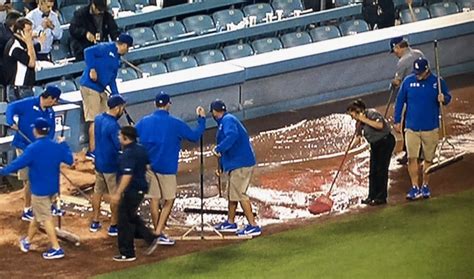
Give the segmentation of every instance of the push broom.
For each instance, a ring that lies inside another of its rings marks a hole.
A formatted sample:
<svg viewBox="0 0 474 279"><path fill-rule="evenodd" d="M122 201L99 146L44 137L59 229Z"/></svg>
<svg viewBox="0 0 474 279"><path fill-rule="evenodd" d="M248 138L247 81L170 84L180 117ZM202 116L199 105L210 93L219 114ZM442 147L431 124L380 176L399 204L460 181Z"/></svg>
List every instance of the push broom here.
<svg viewBox="0 0 474 279"><path fill-rule="evenodd" d="M441 142L438 146L436 154L437 161L425 170L425 173L430 173L449 165L459 161L463 159L465 152L458 151L452 143L448 140L448 136L446 132L444 106L442 102L439 102L440 110L440 121L442 136ZM438 43L435 39L434 44L435 60L437 76L437 82L438 94L442 94L441 82L438 49ZM447 145L451 148L453 156L442 157L441 153L445 145Z"/></svg>
<svg viewBox="0 0 474 279"><path fill-rule="evenodd" d="M330 197L332 190L339 175L342 170L345 161L350 150L352 144L357 134L357 127L349 142L336 174L331 184L329 191L325 194L322 195L317 198L309 205L308 209L310 213L315 214L319 214L331 211L334 201Z"/></svg>

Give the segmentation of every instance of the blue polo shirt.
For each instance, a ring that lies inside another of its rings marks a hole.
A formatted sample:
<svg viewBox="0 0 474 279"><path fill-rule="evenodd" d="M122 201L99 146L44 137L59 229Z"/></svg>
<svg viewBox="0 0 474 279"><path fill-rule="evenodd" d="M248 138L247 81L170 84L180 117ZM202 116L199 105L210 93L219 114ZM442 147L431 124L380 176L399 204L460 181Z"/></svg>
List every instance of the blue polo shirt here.
<svg viewBox="0 0 474 279"><path fill-rule="evenodd" d="M198 118L198 127L193 130L183 121L175 117L170 115L168 111L164 110L158 110L153 113L143 118L137 123L136 127L139 137L140 142L147 150L150 160L152 170L157 173L164 174L176 174L178 169L179 152L181 148L181 140L185 139L192 142L197 142L205 131L205 118L201 117Z"/></svg>
<svg viewBox="0 0 474 279"><path fill-rule="evenodd" d="M118 137L120 126L118 123L117 118L105 112L96 116L94 121L95 125L94 128L96 147L94 152L95 156L95 166L97 171L101 173L117 173L119 166L118 157L120 149L120 143Z"/></svg>
<svg viewBox="0 0 474 279"><path fill-rule="evenodd" d="M144 193L148 192L148 185L146 179L147 164L149 163L147 152L144 147L136 143L132 143L124 147L123 153L120 157L120 161L119 176L126 175L132 175L132 180L124 192L137 191L143 191Z"/></svg>
<svg viewBox="0 0 474 279"><path fill-rule="evenodd" d="M402 115L403 104L406 104L406 128L416 131L430 131L439 127L439 111L438 92L437 75L431 74L424 80L417 80L416 75L412 74L405 78L401 86L396 100L394 117L395 123L400 123ZM445 100L444 104L447 105L451 101L451 97L445 81L441 78L441 90Z"/></svg>
<svg viewBox="0 0 474 279"><path fill-rule="evenodd" d="M7 166L0 169L0 175L7 175L26 167L29 167L29 178L32 194L36 196L50 196L59 192L59 186L60 164L65 163L69 165L73 165L73 157L70 149L66 142L61 143L59 144L47 137L41 137L27 147L22 154Z"/></svg>
<svg viewBox="0 0 474 279"><path fill-rule="evenodd" d="M218 125L217 136L216 135L217 141L216 151L222 155L220 160L222 168L226 172L228 172L238 168L255 166L256 162L255 154L251 144L249 136L245 128L239 120L234 115L227 113L225 113L222 118L217 120Z"/></svg>
<svg viewBox="0 0 474 279"><path fill-rule="evenodd" d="M110 86L112 95L119 94L116 83L117 72L118 72L120 65L120 56L115 42L109 42L107 43L102 43L89 47L84 50L84 58L86 65L86 67L80 80L80 85L87 87L101 93L105 91L106 86ZM97 81L91 81L89 74L91 69L95 69L97 76Z"/></svg>
<svg viewBox="0 0 474 279"><path fill-rule="evenodd" d="M31 142L35 142L32 125L36 119L41 117L47 120L50 125L51 129L48 135L53 140L55 133L55 113L53 108L40 109L40 96L37 97L30 97L9 103L6 112L6 123L10 126L15 125L14 117L18 116L18 124L19 130L25 134ZM14 136L12 146L24 150L29 145L29 141L17 132Z"/></svg>

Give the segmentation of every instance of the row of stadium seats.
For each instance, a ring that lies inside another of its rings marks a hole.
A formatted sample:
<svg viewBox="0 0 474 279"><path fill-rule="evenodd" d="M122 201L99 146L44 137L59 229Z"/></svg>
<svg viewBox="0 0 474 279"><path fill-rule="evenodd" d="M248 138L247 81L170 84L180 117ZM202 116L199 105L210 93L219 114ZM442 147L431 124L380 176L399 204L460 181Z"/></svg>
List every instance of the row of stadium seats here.
<svg viewBox="0 0 474 279"><path fill-rule="evenodd" d="M437 17L458 13L458 12L462 11L455 2L442 2L431 4L428 9L424 7L413 7L413 15L411 14L410 9L405 9L400 11L399 16L402 23L408 23L416 21L424 20Z"/></svg>
<svg viewBox="0 0 474 279"><path fill-rule="evenodd" d="M156 61L143 63L138 66L142 71L151 75L155 75L220 62L278 50L284 48L288 48L339 37L369 31L369 26L364 20L351 20L340 24L339 27L334 25L323 26L312 29L308 31L294 32L285 34L280 37L270 37L253 40L250 44L244 43L240 43L226 46L221 49L214 49L202 51L192 55L174 57L163 61ZM53 85L60 87L63 92L76 91L79 87L79 76L75 81L69 80L62 80L46 84ZM116 78L124 81L140 78L140 74L131 68L127 67L120 69Z"/></svg>

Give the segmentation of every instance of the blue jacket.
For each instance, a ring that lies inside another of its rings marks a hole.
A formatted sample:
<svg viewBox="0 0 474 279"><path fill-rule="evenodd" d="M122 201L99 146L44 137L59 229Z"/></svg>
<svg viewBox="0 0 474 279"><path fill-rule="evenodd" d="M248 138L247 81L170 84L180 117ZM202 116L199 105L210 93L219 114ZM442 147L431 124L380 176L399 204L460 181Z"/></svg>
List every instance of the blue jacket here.
<svg viewBox="0 0 474 279"><path fill-rule="evenodd" d="M403 105L406 103L406 128L416 131L430 131L439 127L439 109L437 81L437 76L431 74L424 80L417 80L415 75L411 74L405 78L400 88L395 105L395 113L394 117L395 123L400 123L402 114ZM441 90L445 99L444 104L446 105L450 102L451 98L445 81L441 79Z"/></svg>
<svg viewBox="0 0 474 279"><path fill-rule="evenodd" d="M120 127L117 121L117 118L104 112L95 117L95 126L94 128L96 147L94 152L95 156L95 167L98 172L103 173L117 173L119 166L118 156L121 147L118 138Z"/></svg>
<svg viewBox="0 0 474 279"><path fill-rule="evenodd" d="M235 116L228 113L225 113L223 117L217 120L218 126L216 152L220 153L222 157L221 157L220 161L222 169L226 172L232 171L232 170L244 167L250 167L256 165L256 160L254 151L250 142L250 139L245 128L239 120Z"/></svg>
<svg viewBox="0 0 474 279"><path fill-rule="evenodd" d="M52 127L48 136L53 140L55 133L55 111L51 108L41 109L40 104L40 97L28 97L8 104L6 112L6 123L11 127L14 123L14 116L18 116L18 120L17 124L21 132L25 134L32 143L36 140L33 134L33 129L31 126L37 118L41 117L46 119ZM15 147L24 150L29 145L29 141L17 132L14 137L12 144Z"/></svg>
<svg viewBox="0 0 474 279"><path fill-rule="evenodd" d="M117 72L120 66L120 56L115 42L111 42L109 43L102 43L89 47L84 50L84 58L86 65L86 67L80 80L81 86L85 86L98 92L104 92L106 86L110 86L112 95L119 94L116 83ZM95 69L97 74L97 81L95 82L90 79L89 74L91 69Z"/></svg>
<svg viewBox="0 0 474 279"><path fill-rule="evenodd" d="M178 169L179 152L181 148L181 140L185 139L189 141L196 142L200 139L205 129L205 118L198 117L198 127L193 130L183 121L171 115L166 110L158 110L153 113L141 119L136 126L140 142L147 150L151 165L152 170L157 173L164 174L176 174Z"/></svg>
<svg viewBox="0 0 474 279"><path fill-rule="evenodd" d="M31 192L36 196L50 196L59 192L59 184L60 164L65 163L69 165L73 164L73 158L72 153L68 145L64 142L59 144L46 137L43 137L38 139L27 147L22 155L15 159L14 161L4 168L0 168L0 175L7 175L25 167L29 167L29 179L31 187Z"/></svg>

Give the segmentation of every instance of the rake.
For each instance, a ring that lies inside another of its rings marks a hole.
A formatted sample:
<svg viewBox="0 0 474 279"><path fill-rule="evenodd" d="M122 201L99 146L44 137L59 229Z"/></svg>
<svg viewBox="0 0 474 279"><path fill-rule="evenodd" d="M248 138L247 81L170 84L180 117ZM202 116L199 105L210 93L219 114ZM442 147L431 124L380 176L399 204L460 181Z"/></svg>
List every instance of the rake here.
<svg viewBox="0 0 474 279"><path fill-rule="evenodd" d="M463 159L465 152L457 150L455 146L449 141L448 136L446 132L445 119L445 114L442 101L440 104L440 120L442 136L442 139L440 143L437 148L436 155L436 162L426 169L424 173L431 173L444 167L459 161ZM437 76L437 80L438 94L442 94L439 59L438 50L438 41L435 39L434 44L435 60ZM452 156L442 156L443 147L447 146L452 150Z"/></svg>

